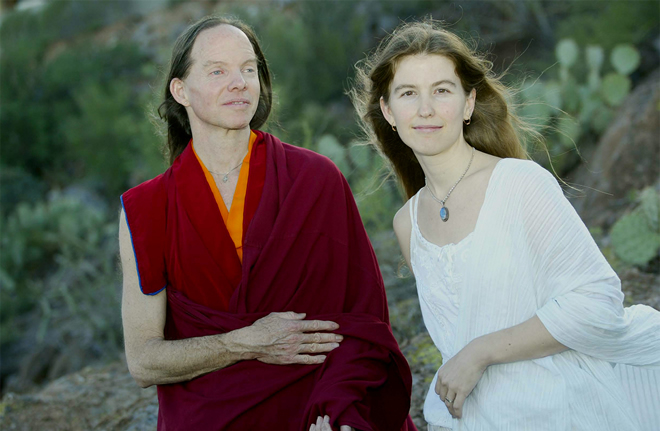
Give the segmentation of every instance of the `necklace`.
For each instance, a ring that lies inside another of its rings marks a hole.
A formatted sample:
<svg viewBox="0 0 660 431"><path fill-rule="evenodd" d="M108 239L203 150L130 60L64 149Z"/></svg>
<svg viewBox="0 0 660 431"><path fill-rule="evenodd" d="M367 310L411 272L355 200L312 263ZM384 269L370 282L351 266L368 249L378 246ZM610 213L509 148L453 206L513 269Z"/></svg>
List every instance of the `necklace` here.
<svg viewBox="0 0 660 431"><path fill-rule="evenodd" d="M447 222L449 218L449 210L445 207L445 203L455 188L460 182L464 177L468 171L474 158L475 148L471 146L472 150L471 157L466 169L461 176L451 188L443 200L439 200L433 193L426 183L425 180L425 186L428 190L435 201L439 202L442 206L439 212L440 217L443 222Z"/></svg>
<svg viewBox="0 0 660 431"><path fill-rule="evenodd" d="M217 173L209 170L212 174L219 175L223 175L222 182L225 183L227 182L229 178L228 175L239 167L243 164L243 160L242 162L227 172L223 174L221 173Z"/></svg>

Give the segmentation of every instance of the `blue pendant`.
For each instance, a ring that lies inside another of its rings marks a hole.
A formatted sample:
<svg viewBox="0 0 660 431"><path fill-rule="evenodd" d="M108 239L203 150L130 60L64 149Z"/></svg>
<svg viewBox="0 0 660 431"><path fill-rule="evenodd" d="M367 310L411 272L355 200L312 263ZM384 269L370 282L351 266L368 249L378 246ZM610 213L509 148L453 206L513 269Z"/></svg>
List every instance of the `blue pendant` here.
<svg viewBox="0 0 660 431"><path fill-rule="evenodd" d="M445 222L448 221L449 216L449 212L447 208L444 206L442 206L439 213L440 217L444 223Z"/></svg>

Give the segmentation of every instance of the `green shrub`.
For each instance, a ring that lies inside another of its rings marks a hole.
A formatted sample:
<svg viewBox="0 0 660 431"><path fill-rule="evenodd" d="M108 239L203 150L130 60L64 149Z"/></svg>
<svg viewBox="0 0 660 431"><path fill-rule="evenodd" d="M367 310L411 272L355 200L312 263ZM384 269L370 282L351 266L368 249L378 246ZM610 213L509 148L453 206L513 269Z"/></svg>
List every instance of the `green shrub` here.
<svg viewBox="0 0 660 431"><path fill-rule="evenodd" d="M35 204L20 203L9 216L2 218L2 228L0 264L0 322L3 345L23 335L17 332L14 319L20 314L37 309L40 322L36 342L63 336L60 328L66 328L70 331L86 331L93 343L116 350L120 344L119 285L116 268L118 247L117 242L117 222L102 209L90 206L78 198L52 193L48 201L41 201Z"/></svg>

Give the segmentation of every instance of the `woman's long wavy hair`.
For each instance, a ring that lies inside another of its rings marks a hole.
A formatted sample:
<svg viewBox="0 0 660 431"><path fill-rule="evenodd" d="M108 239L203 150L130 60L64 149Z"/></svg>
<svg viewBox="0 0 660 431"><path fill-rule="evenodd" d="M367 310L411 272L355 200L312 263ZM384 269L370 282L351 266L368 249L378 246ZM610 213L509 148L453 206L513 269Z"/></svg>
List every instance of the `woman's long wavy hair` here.
<svg viewBox="0 0 660 431"><path fill-rule="evenodd" d="M168 74L164 90L164 100L158 109L158 114L167 124L167 147L170 165L182 153L192 137L189 119L185 108L176 101L170 91L169 86L173 78L186 79L192 64L191 52L197 36L203 31L224 24L234 26L243 32L248 38L255 52L258 63L258 74L260 85L260 96L256 112L250 123L250 129L258 129L266 122L272 107L272 97L271 74L255 33L247 24L235 18L210 16L201 19L192 25L176 40L173 50Z"/></svg>
<svg viewBox="0 0 660 431"><path fill-rule="evenodd" d="M380 107L380 98L389 101L390 88L398 64L404 57L423 54L444 55L452 61L466 96L472 89L476 89L476 101L470 125L463 125L464 138L476 149L498 157L525 159L529 158L520 138L520 132L535 134L531 128L513 112L507 101L512 95L510 91L492 71L492 63L467 46L458 36L442 28L440 23L429 19L422 22L404 23L381 42L376 50L365 59L356 64L357 73L353 88L348 92L357 111L368 140L390 163L408 199L426 184L424 173L412 150L401 139L384 117ZM532 136L538 141L540 136Z"/></svg>

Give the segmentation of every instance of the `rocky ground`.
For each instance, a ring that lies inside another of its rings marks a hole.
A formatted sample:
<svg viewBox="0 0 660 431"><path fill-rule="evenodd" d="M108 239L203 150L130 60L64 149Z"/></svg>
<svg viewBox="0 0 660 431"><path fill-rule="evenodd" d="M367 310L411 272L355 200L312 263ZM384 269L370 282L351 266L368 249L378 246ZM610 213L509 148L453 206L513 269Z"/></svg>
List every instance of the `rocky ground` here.
<svg viewBox="0 0 660 431"><path fill-rule="evenodd" d="M0 429L22 431L38 430L67 431L85 431L89 430L120 431L155 430L158 407L155 388L140 389L128 372L124 357L108 365L86 368L79 372L57 379L38 392L27 394L6 394L0 403ZM413 377L412 403L410 412L416 425L421 430L425 429L422 411L423 404L429 385L436 370L442 364L442 359L426 331L420 331L417 335L401 340L401 347L410 365ZM641 273L635 269L621 275L626 295L630 302L648 304L660 310L660 276ZM418 305L413 298L402 306L403 312L394 312L393 324L404 323L394 319L405 318L420 319Z"/></svg>

